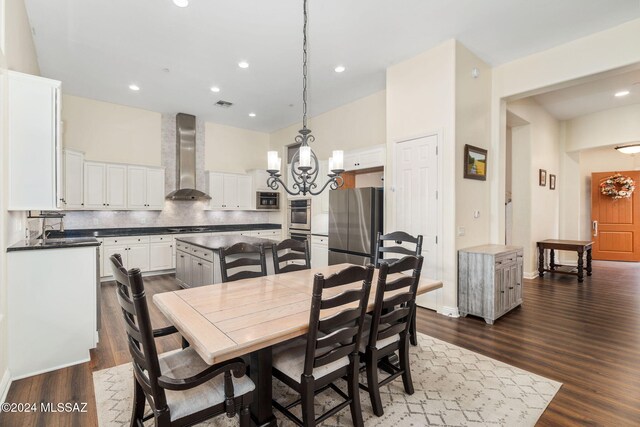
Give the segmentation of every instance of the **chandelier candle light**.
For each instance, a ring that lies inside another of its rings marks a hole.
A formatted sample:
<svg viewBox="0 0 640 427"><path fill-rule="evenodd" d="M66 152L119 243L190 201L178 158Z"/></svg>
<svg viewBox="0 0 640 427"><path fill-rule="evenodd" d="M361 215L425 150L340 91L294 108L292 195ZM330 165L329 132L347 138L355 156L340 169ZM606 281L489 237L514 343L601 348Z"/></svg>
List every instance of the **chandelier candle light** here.
<svg viewBox="0 0 640 427"><path fill-rule="evenodd" d="M281 179L281 159L276 151L269 151L267 157L268 162L267 171L270 175L267 181L268 187L277 191L281 185L289 195L318 195L328 187L332 189L340 188L345 183L340 175L344 170L344 155L342 150L333 151L332 157L328 161L328 180L319 189L316 183L319 172L319 160L308 144L316 139L307 127L307 23L308 19L307 0L303 0L303 15L304 19L303 32L303 127L295 138L296 143L301 144L298 150L294 155L291 162L291 177L293 181L289 189Z"/></svg>

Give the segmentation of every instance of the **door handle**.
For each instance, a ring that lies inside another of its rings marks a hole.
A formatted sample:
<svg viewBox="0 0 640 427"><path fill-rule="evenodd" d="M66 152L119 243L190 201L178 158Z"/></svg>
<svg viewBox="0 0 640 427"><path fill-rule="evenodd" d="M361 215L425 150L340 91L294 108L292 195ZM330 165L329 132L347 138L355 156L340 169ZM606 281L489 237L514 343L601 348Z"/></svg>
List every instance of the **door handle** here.
<svg viewBox="0 0 640 427"><path fill-rule="evenodd" d="M593 235L595 238L598 234L598 222L599 221L596 220L592 221L592 225Z"/></svg>

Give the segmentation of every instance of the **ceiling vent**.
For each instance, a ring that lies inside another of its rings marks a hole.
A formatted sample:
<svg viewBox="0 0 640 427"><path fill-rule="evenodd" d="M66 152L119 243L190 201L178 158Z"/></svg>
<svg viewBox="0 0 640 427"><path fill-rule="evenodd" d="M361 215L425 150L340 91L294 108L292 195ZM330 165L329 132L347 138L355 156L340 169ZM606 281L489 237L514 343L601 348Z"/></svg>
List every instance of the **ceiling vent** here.
<svg viewBox="0 0 640 427"><path fill-rule="evenodd" d="M232 106L234 104L228 101L220 100L216 102L215 105L224 108L228 108Z"/></svg>

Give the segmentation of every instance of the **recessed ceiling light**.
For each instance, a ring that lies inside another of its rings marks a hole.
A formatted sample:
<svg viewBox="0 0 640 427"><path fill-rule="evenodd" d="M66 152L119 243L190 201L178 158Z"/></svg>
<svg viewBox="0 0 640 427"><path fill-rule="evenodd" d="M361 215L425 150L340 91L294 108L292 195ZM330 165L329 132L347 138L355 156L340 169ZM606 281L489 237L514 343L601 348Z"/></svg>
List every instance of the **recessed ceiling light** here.
<svg viewBox="0 0 640 427"><path fill-rule="evenodd" d="M253 113L249 113L249 117L256 117L256 114L252 112Z"/></svg>
<svg viewBox="0 0 640 427"><path fill-rule="evenodd" d="M220 88L216 86L212 86L210 90L213 92L218 93L216 92L220 92Z"/></svg>
<svg viewBox="0 0 640 427"><path fill-rule="evenodd" d="M614 96L617 97L622 97L626 96L630 94L630 91L626 90L621 90L623 91L616 92Z"/></svg>
<svg viewBox="0 0 640 427"><path fill-rule="evenodd" d="M347 69L343 66L341 65L334 67L334 71L337 73L341 73L345 71Z"/></svg>
<svg viewBox="0 0 640 427"><path fill-rule="evenodd" d="M135 84L131 84L130 86L129 84L129 89L133 91L139 91L140 89L140 87L139 86Z"/></svg>
<svg viewBox="0 0 640 427"><path fill-rule="evenodd" d="M249 63L245 61L242 61L238 63L238 66L241 68L245 69L249 67Z"/></svg>
<svg viewBox="0 0 640 427"><path fill-rule="evenodd" d="M189 1L187 0L173 0L173 3L177 6L183 8L188 6L189 5Z"/></svg>

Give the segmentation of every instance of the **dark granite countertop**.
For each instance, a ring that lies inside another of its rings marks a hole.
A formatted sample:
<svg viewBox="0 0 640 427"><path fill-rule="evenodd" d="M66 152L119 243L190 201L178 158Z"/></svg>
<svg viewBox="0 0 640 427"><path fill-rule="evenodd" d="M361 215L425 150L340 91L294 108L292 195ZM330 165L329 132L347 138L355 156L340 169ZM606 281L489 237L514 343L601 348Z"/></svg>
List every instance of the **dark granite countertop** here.
<svg viewBox="0 0 640 427"><path fill-rule="evenodd" d="M262 224L244 224L222 225L184 226L151 227L118 228L96 229L73 229L62 232L56 231L49 231L47 235L51 238L99 237L110 237L129 236L150 235L173 234L199 233L233 231L261 230L274 229L281 229L281 224L276 224L264 223Z"/></svg>
<svg viewBox="0 0 640 427"><path fill-rule="evenodd" d="M84 237L82 238L50 238L45 241L41 239L33 240L23 240L7 248L7 252L18 251L31 250L52 249L71 248L93 246L99 246L100 244L96 238L88 237Z"/></svg>
<svg viewBox="0 0 640 427"><path fill-rule="evenodd" d="M229 236L208 236L186 237L178 238L175 240L215 251L219 251L220 248L228 247L238 243L248 243L256 245L263 244L266 250L271 249L274 243L272 240L248 236L231 235Z"/></svg>

